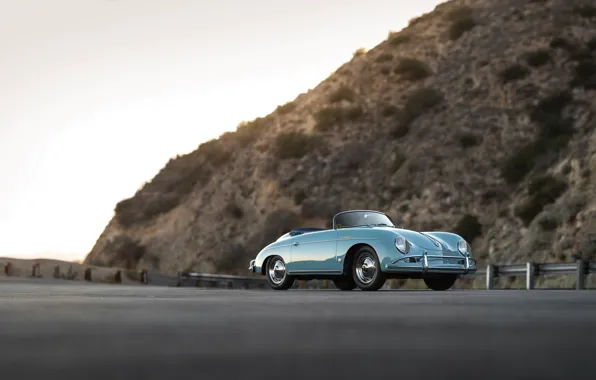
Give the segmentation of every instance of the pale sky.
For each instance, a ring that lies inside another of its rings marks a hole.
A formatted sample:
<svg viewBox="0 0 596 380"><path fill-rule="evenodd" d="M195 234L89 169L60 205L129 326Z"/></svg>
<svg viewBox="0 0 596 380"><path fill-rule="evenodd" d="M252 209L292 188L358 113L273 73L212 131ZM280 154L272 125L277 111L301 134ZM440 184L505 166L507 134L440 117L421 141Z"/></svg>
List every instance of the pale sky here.
<svg viewBox="0 0 596 380"><path fill-rule="evenodd" d="M236 128L239 122L268 114L277 106L312 88L352 57L353 51L361 47L370 49L386 38L389 30L401 30L411 18L432 10L441 1L435 0L88 0L0 0L0 256L31 258L83 259L113 215L114 206L119 200L132 196L141 185L152 178L171 157L193 151L202 142Z"/></svg>

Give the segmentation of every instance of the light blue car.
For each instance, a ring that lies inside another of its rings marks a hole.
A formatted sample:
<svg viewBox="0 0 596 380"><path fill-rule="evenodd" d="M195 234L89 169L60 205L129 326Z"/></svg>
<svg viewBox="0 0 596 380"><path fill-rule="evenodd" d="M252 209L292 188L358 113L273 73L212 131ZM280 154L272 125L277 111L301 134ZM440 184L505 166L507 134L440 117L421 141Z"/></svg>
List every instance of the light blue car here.
<svg viewBox="0 0 596 380"><path fill-rule="evenodd" d="M387 279L422 279L431 290L447 290L451 288L459 275L476 272L476 262L471 257L470 245L459 235L447 232L418 232L397 227L387 215L381 212L365 210L343 211L333 216L333 229L311 228L296 228L283 235L260 251L254 260L250 262L249 271L267 276L271 289L278 290L286 290L293 286L295 280L330 279L339 290L352 290L356 288L366 291L372 291L380 289Z"/></svg>

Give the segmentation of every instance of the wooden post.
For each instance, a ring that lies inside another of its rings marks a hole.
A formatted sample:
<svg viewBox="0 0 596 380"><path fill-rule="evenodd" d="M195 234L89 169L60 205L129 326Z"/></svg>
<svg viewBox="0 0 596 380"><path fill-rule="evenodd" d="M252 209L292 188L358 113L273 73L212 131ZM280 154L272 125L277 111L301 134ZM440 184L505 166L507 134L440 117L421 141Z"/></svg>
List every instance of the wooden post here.
<svg viewBox="0 0 596 380"><path fill-rule="evenodd" d="M35 263L32 267L32 277L41 277L40 264L41 263Z"/></svg>
<svg viewBox="0 0 596 380"><path fill-rule="evenodd" d="M8 276L12 276L13 270L12 263L10 262L8 262L5 266L4 270L7 277Z"/></svg>
<svg viewBox="0 0 596 380"><path fill-rule="evenodd" d="M60 277L60 266L58 265L57 264L54 268L53 277L57 279L61 278Z"/></svg>

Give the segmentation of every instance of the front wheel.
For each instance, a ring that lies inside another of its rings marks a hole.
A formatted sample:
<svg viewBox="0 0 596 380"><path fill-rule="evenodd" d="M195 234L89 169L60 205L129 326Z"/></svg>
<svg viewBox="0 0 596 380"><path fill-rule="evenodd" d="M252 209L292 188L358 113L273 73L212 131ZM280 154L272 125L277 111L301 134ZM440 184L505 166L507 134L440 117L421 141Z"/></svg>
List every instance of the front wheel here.
<svg viewBox="0 0 596 380"><path fill-rule="evenodd" d="M444 276L436 277L424 278L424 281L428 288L437 291L444 291L450 289L455 283L457 279L457 275L442 275Z"/></svg>
<svg viewBox="0 0 596 380"><path fill-rule="evenodd" d="M273 290L286 290L290 288L294 283L294 278L288 275L286 269L285 263L283 259L279 256L275 256L267 261L267 276L268 282L270 286Z"/></svg>
<svg viewBox="0 0 596 380"><path fill-rule="evenodd" d="M352 277L357 287L364 291L375 291L381 288L385 283L386 279L385 275L381 270L379 261L377 255L371 248L363 247L356 253L352 268Z"/></svg>

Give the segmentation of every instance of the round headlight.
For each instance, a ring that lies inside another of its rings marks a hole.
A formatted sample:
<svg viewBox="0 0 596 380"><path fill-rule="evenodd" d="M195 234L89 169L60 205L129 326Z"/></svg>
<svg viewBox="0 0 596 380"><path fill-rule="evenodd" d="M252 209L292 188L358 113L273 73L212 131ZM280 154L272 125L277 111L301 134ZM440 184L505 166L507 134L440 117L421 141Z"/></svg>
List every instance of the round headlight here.
<svg viewBox="0 0 596 380"><path fill-rule="evenodd" d="M458 251L465 255L469 255L470 251L468 243L464 240L460 240L458 243Z"/></svg>
<svg viewBox="0 0 596 380"><path fill-rule="evenodd" d="M405 254L406 253L409 251L409 245L407 241L404 237L400 236L395 239L395 245L397 249L401 252Z"/></svg>

